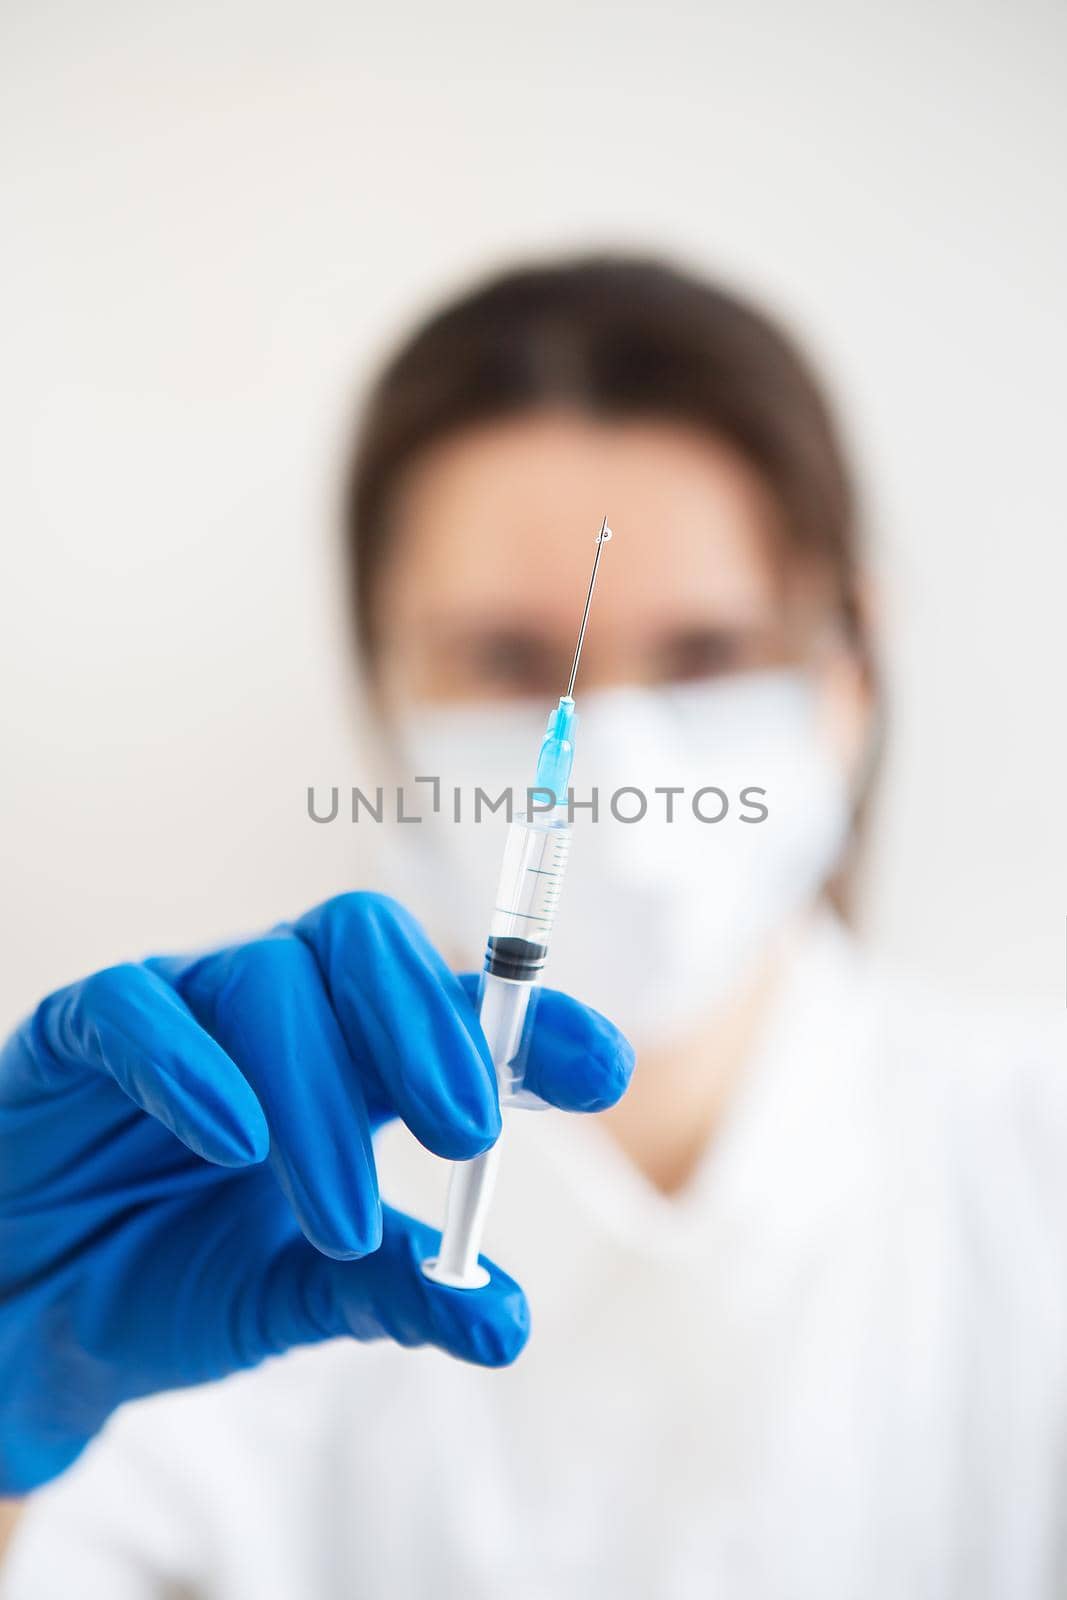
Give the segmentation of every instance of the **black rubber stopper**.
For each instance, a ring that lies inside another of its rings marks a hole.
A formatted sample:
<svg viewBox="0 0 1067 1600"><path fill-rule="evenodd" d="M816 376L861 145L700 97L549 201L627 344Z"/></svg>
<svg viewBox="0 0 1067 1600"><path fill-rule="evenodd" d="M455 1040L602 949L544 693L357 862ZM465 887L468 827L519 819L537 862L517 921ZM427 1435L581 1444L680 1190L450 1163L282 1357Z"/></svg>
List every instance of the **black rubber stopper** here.
<svg viewBox="0 0 1067 1600"><path fill-rule="evenodd" d="M516 936L489 936L485 959L485 971L496 976L523 981L533 981L543 968L547 953L547 946Z"/></svg>

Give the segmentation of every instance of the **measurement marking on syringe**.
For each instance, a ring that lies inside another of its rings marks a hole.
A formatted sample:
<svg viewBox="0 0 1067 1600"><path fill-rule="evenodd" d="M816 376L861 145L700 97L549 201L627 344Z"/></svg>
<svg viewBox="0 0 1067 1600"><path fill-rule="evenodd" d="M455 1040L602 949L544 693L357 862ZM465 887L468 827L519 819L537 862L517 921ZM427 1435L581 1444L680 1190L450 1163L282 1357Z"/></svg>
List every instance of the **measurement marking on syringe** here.
<svg viewBox="0 0 1067 1600"><path fill-rule="evenodd" d="M527 873L535 875L544 875L555 878L559 876L558 871L551 869L545 869L525 868Z"/></svg>
<svg viewBox="0 0 1067 1600"><path fill-rule="evenodd" d="M546 919L542 915L520 913L509 908L496 906L495 910L505 915L522 920L531 920L541 922Z"/></svg>

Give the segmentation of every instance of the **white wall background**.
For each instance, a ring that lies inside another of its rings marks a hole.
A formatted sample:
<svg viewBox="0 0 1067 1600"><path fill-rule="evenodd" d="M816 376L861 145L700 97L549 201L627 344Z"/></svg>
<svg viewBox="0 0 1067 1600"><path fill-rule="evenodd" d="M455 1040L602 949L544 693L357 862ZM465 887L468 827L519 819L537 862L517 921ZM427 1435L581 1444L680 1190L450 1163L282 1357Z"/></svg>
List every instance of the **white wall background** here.
<svg viewBox="0 0 1067 1600"><path fill-rule="evenodd" d="M46 988L118 957L208 941L285 915L361 878L357 830L305 820L305 785L356 779L333 534L337 454L359 375L395 331L442 289L521 250L622 241L678 252L755 289L801 326L835 383L864 463L883 554L895 739L865 920L880 948L954 987L1062 1006L1067 912L1067 813L1064 472L1067 13L1051 0L839 3L488 4L240 3L7 0L0 14L0 341L4 389L0 486L0 1023L12 1020Z"/></svg>

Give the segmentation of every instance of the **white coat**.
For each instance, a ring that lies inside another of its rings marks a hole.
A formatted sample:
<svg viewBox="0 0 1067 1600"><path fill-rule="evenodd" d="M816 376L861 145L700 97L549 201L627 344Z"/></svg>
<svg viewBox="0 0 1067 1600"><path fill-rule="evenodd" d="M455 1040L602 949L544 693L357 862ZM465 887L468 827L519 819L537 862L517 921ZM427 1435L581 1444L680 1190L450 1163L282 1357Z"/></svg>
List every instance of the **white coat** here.
<svg viewBox="0 0 1067 1600"><path fill-rule="evenodd" d="M592 1120L520 1113L508 1125L490 1252L525 1284L533 1307L532 1343L513 1369L487 1373L429 1352L335 1342L198 1391L156 1398L122 1411L76 1467L33 1501L0 1588L5 1600L144 1600L179 1595L188 1600L597 1600L685 1600L704 1595L736 1600L1035 1600L1067 1594L1067 1051L1063 1032L936 1017L873 978L838 926L820 924L795 962L772 1025L717 1141L683 1196L671 1201L651 1191ZM442 1192L442 1169L401 1133L388 1135L381 1155L389 1196L436 1220Z"/></svg>

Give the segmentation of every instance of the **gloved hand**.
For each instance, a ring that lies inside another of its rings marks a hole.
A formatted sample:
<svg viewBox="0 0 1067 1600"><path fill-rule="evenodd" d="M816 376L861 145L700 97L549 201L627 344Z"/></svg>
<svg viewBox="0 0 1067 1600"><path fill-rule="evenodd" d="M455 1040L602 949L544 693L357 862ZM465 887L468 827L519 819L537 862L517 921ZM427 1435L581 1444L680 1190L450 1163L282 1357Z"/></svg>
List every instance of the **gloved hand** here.
<svg viewBox="0 0 1067 1600"><path fill-rule="evenodd" d="M114 967L48 997L0 1053L0 1495L25 1492L63 1471L117 1406L129 1398L217 1378L293 1346L343 1335L430 1344L489 1367L512 1361L528 1337L528 1311L519 1285L489 1263L491 1283L476 1293L427 1282L419 1264L437 1248L436 1231L379 1203L371 1135L396 1115L430 1151L452 1160L472 1157L494 1142L501 1125L494 1074L472 1002L477 982L453 977L409 914L384 896L342 895L263 938L207 955ZM535 1017L526 1082L544 1098L567 1109L597 1109L616 1101L629 1079L633 1052L609 1022L565 997L545 990Z"/></svg>

